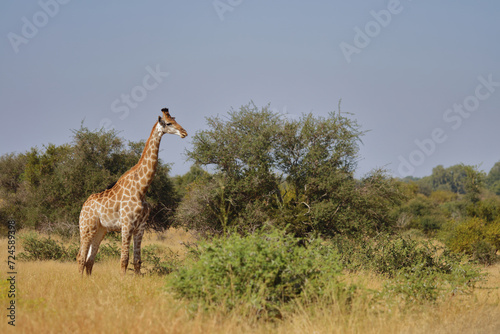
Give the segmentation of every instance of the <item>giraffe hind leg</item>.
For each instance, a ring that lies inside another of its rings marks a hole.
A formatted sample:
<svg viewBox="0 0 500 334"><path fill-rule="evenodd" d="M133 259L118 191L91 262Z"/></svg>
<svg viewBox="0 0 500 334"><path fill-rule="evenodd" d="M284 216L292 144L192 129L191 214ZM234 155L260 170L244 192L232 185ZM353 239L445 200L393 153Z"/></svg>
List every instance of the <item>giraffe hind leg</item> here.
<svg viewBox="0 0 500 334"><path fill-rule="evenodd" d="M85 267L87 275L91 275L92 270L95 260L96 255L98 251L100 244L104 238L107 232L106 228L100 227L94 235L94 236L90 244L90 245L87 257L85 261Z"/></svg>
<svg viewBox="0 0 500 334"><path fill-rule="evenodd" d="M77 256L78 268L79 272L83 275L84 267L85 269L87 255L89 251L90 245L90 241L85 240L81 240L81 243L79 252Z"/></svg>
<svg viewBox="0 0 500 334"><path fill-rule="evenodd" d="M80 249L77 258L78 265L79 271L82 275L85 268L87 268L87 274L89 274L88 266L89 254L91 247L96 248L92 245L95 243L94 239L98 230L97 225L99 222L98 218L92 219L80 219Z"/></svg>

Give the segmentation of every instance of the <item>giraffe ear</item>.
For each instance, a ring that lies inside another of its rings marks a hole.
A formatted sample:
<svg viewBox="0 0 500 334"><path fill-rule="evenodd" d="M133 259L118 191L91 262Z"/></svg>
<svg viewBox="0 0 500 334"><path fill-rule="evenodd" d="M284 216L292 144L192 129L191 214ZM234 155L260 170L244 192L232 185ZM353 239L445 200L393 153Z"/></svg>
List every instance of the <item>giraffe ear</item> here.
<svg viewBox="0 0 500 334"><path fill-rule="evenodd" d="M166 122L160 117L162 116L158 116L158 121L160 124L161 125L164 127L166 126Z"/></svg>

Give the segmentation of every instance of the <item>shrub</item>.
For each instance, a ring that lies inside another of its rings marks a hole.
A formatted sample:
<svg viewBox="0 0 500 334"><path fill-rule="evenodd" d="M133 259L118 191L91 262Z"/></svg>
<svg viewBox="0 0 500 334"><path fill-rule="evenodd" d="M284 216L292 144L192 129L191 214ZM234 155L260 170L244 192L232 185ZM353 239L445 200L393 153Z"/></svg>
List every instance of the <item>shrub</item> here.
<svg viewBox="0 0 500 334"><path fill-rule="evenodd" d="M224 206L220 204L224 202L223 192L221 191L224 187L218 187L216 181L208 177L203 177L188 186L187 192L179 206L176 212L176 220L177 224L182 226L187 229L195 230L203 236L221 234L225 231L224 223L227 222L229 213L225 213L222 209L230 206Z"/></svg>
<svg viewBox="0 0 500 334"><path fill-rule="evenodd" d="M389 275L387 277L394 277L401 271L419 264L429 268L434 268L444 273L448 273L452 270L447 259L437 256L438 248L429 243L423 242L418 242L407 237L397 236L391 236L386 234L382 234L372 239L360 238L355 239L339 236L333 239L334 244L341 256L341 260L348 269L353 270L363 269L372 270L377 273Z"/></svg>
<svg viewBox="0 0 500 334"><path fill-rule="evenodd" d="M101 243L98 252L96 256L96 261L105 260L103 259L112 258L120 258L121 254L121 244L114 240L112 242L108 243ZM131 248L133 247L132 242L130 246Z"/></svg>
<svg viewBox="0 0 500 334"><path fill-rule="evenodd" d="M27 261L46 260L71 261L75 261L79 248L79 243L73 242L66 246L50 237L44 237L35 232L32 232L20 237L21 243L25 251L19 254L19 259ZM108 258L119 258L121 254L121 247L115 241L110 243L102 243L99 248L96 258L96 262Z"/></svg>
<svg viewBox="0 0 500 334"><path fill-rule="evenodd" d="M497 260L496 251L493 245L489 242L485 240L478 240L471 245L472 251L472 258L482 264L491 265Z"/></svg>
<svg viewBox="0 0 500 334"><path fill-rule="evenodd" d="M37 233L30 233L20 237L24 251L18 255L21 260L59 260L66 256L66 251L63 245L59 243L53 239L40 237Z"/></svg>
<svg viewBox="0 0 500 334"><path fill-rule="evenodd" d="M180 259L178 254L169 249L167 255L162 258L162 257L158 255L159 251L158 245L149 245L142 248L142 260L145 265L146 272L149 274L161 275L165 275L169 274L178 269L181 263Z"/></svg>
<svg viewBox="0 0 500 334"><path fill-rule="evenodd" d="M27 261L46 260L73 261L75 260L80 247L77 243L73 242L66 247L61 243L49 237L44 237L35 232L32 232L20 237L21 243L24 249L24 251L19 254L19 259Z"/></svg>
<svg viewBox="0 0 500 334"><path fill-rule="evenodd" d="M483 219L488 223L495 221L500 215L500 198L496 196L491 196L480 201L474 205L470 205L466 208L470 216L474 216Z"/></svg>
<svg viewBox="0 0 500 334"><path fill-rule="evenodd" d="M435 301L440 295L450 292L469 289L479 277L479 273L470 266L461 264L460 257L453 255L446 249L439 248L428 242L418 242L408 238L397 236L380 235L375 239L350 239L343 236L339 236L333 239L334 245L342 255L341 259L343 264L350 270L369 270L386 275L389 279L381 294L399 295L409 302Z"/></svg>
<svg viewBox="0 0 500 334"><path fill-rule="evenodd" d="M450 270L443 271L438 268L425 265L425 263L415 263L413 266L405 267L397 272L395 276L386 283L382 292L391 295L395 294L402 297L407 302L420 303L426 301L436 301L439 297L460 292L467 292L474 287L475 283L480 279L481 275L477 269L467 265L461 265L456 261L450 266Z"/></svg>
<svg viewBox="0 0 500 334"><path fill-rule="evenodd" d="M454 201L458 199L458 195L455 193L451 191L447 190L437 190L430 193L430 194L429 198L434 202L439 204L443 204L445 203Z"/></svg>
<svg viewBox="0 0 500 334"><path fill-rule="evenodd" d="M489 224L486 228L486 240L494 247L495 251L496 251L500 250L500 219L497 219L497 220Z"/></svg>
<svg viewBox="0 0 500 334"><path fill-rule="evenodd" d="M492 264L497 258L496 251L500 245L500 222L496 221L492 223L488 223L484 220L480 218L470 218L455 225L447 239L446 242L450 249L458 253L463 253L472 257L472 259L484 264Z"/></svg>
<svg viewBox="0 0 500 334"><path fill-rule="evenodd" d="M418 195L396 210L395 211L395 215L399 217L407 217L407 221L404 227L409 228L415 228L421 230L428 235L432 234L436 231L440 229L445 222L445 217L436 202L439 201L434 198L434 201L419 193Z"/></svg>
<svg viewBox="0 0 500 334"><path fill-rule="evenodd" d="M274 230L268 233L261 231L245 237L235 234L225 239L215 239L211 242L201 242L191 262L169 276L168 283L179 296L193 300L196 304L205 308L220 308L227 311L237 308L271 316L279 316L281 308L294 299L307 296L320 295L326 291L328 286L335 286L339 292L342 290L339 281L341 270L338 253L320 239L311 240L306 247L298 245L299 239L290 236L281 231Z"/></svg>

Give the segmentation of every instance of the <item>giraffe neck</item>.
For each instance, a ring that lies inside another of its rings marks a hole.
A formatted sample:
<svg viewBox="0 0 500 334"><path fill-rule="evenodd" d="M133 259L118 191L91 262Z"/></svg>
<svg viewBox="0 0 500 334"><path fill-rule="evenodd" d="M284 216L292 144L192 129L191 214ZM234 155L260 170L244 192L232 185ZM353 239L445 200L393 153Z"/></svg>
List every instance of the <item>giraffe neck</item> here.
<svg viewBox="0 0 500 334"><path fill-rule="evenodd" d="M156 123L145 145L143 152L139 161L134 168L134 171L131 176L131 181L136 184L137 191L140 198L144 197L155 175L158 162L158 154L162 133L157 130L157 123Z"/></svg>

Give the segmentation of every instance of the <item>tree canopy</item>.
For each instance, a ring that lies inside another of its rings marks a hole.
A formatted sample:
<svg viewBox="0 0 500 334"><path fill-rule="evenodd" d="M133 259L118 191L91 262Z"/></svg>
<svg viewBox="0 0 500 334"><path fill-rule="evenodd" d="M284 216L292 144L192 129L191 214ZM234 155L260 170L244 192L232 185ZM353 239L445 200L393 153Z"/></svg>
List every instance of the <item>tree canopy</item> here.
<svg viewBox="0 0 500 334"><path fill-rule="evenodd" d="M193 140L193 149L188 152L188 157L197 164L215 169L214 174L195 183L188 192L177 213L178 219L187 226L211 232L225 233L229 227L241 230L253 230L266 222L286 226L296 234L304 235L313 231L329 235L336 233L383 229L392 223L386 212L393 205L399 202L402 196L395 181L377 170L359 182L354 178L360 139L363 133L356 122L340 112L332 112L326 117L316 117L311 114L304 114L299 119L293 120L271 110L269 106L259 108L251 103L236 110L231 110L226 120L220 117L207 118L208 129L197 132ZM368 202L376 205L369 210L364 208Z"/></svg>

